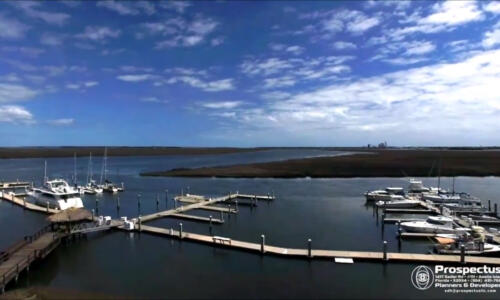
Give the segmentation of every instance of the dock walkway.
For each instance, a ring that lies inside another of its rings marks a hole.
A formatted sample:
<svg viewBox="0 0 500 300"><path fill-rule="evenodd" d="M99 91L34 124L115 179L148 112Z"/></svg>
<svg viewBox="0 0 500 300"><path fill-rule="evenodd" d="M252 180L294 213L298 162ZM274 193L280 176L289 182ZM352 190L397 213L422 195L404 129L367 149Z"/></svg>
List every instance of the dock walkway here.
<svg viewBox="0 0 500 300"><path fill-rule="evenodd" d="M59 210L40 206L15 196L15 195L7 193L8 192L0 192L0 199L3 200L8 201L12 203L20 206L26 209L30 210L49 214L53 214L61 211Z"/></svg>
<svg viewBox="0 0 500 300"><path fill-rule="evenodd" d="M17 281L19 274L24 270L28 271L31 264L36 260L44 258L49 254L59 245L61 237L56 233L48 231L48 226L32 236L26 237L24 241L16 244L17 246L11 251L7 251L2 254L2 259L0 262L0 286L1 292L4 292L6 285L13 279Z"/></svg>
<svg viewBox="0 0 500 300"><path fill-rule="evenodd" d="M384 261L384 252L354 251L349 251L306 249L301 249L287 248L229 239L230 243L220 243L212 236L186 232L182 232L182 237L180 231L175 230L142 225L141 232L145 232L162 235L205 243L223 247L245 250L265 254L270 254L289 257L295 257L327 259L340 258L349 258L361 260L376 261ZM385 260L402 262L405 261L423 263L461 263L461 257L456 255L440 255L412 253L398 253L388 252ZM477 264L500 265L500 258L472 256L465 256L465 263Z"/></svg>

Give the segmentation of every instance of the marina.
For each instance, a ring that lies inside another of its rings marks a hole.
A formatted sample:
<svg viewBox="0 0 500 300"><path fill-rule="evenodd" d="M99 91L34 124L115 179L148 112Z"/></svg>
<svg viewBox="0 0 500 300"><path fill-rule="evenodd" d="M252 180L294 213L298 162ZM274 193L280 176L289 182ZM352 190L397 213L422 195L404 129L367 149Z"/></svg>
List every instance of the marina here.
<svg viewBox="0 0 500 300"><path fill-rule="evenodd" d="M467 264L474 265L485 263L497 265L497 258L465 255L463 259L458 255L448 255L428 254L417 247L409 246L413 240L422 240L403 232L400 239L405 241L403 245L404 251L398 250L399 237L395 234L395 240L390 233L392 224L386 223L385 236L375 242L355 245L343 242L339 244L329 244L314 234L303 233L296 242L274 237L282 230L275 230L273 235L268 232L269 228L262 223L258 224L259 215L270 209L276 211L276 206L286 210L290 208L289 198L277 182L252 191L253 183L245 187L235 186L239 190L244 189L245 193L235 192L217 197L217 191L231 191L231 181L221 180L225 185L206 193L182 193L189 190L200 189L194 181L189 184L191 188L178 188L179 194L175 195L171 186L158 185L149 192L136 189L130 178L127 182L130 189L120 194L85 195L81 197L86 207L95 212L94 222L87 225L72 226L68 236L88 236L88 241L93 243L94 236L107 236L117 238L118 233L131 234L142 234L141 239L150 240L145 237L151 233L153 238L182 242L185 248L192 241L200 247L218 248L225 251L238 250L230 252L232 256L240 256L242 251L253 255L275 257L294 265L294 259L320 263L325 260L329 262L351 260L355 264L374 264L393 265L421 263L436 264L434 263L459 264L463 261ZM392 218L402 220L413 219L412 214L424 217L426 211L431 215L440 214L440 209L423 201L421 208L392 209L372 208L379 216L379 220ZM4 202L13 204L22 210L38 212L47 215L46 207L28 205L23 202L21 197L13 197L5 192ZM251 235L225 232L239 222L244 227L256 227ZM108 225L97 225L98 215L113 215ZM128 216L127 222L133 222L132 231L125 225L121 216ZM264 253L261 252L261 235L265 235ZM252 204L256 201L260 203L256 210L244 204ZM6 289L18 286L12 278ZM302 211L315 210L314 202ZM75 247L87 240L78 238ZM58 210L49 210L48 215L58 213ZM311 239L311 251L309 256L308 239ZM178 238L182 222L182 239ZM384 241L388 241L386 248L384 260ZM370 247L365 250L357 248L365 245ZM264 191L259 195L254 195L253 191ZM50 255L43 261L51 261ZM349 203L360 203L360 199Z"/></svg>

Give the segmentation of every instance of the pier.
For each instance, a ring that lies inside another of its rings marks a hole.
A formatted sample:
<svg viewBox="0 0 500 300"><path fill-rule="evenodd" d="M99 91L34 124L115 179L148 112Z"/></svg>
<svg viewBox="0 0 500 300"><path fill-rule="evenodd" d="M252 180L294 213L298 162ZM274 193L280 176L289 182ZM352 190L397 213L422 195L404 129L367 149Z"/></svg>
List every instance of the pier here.
<svg viewBox="0 0 500 300"><path fill-rule="evenodd" d="M59 245L61 237L58 233L52 232L48 226L31 236L26 236L23 241L18 242L5 251L0 253L0 287L2 294L5 290L5 288L9 282L13 280L17 281L20 273L25 270L29 272L30 265L37 260L42 259L48 255Z"/></svg>
<svg viewBox="0 0 500 300"><path fill-rule="evenodd" d="M349 258L364 261L386 262L390 261L394 262L437 263L453 263L458 264L462 263L477 264L500 265L500 258L475 256L467 256L447 255L408 253L384 252L356 251L322 250L310 248L311 242L310 240L304 243L309 248L296 249L298 248L287 248L269 245L264 244L266 239L262 238L260 243L247 242L232 239L225 237L218 237L170 229L141 225L141 232L146 232L158 235L165 236L182 240L188 240L208 244L219 247L223 247L248 251L256 253L266 254L287 257L294 257L312 259L324 259Z"/></svg>
<svg viewBox="0 0 500 300"><path fill-rule="evenodd" d="M24 208L29 210L43 213L52 214L59 212L60 212L60 210L54 209L49 207L48 205L45 207L40 206L30 202L26 201L23 198L17 197L13 194L9 194L8 192L0 192L0 199L3 200L8 201L12 203L20 206Z"/></svg>

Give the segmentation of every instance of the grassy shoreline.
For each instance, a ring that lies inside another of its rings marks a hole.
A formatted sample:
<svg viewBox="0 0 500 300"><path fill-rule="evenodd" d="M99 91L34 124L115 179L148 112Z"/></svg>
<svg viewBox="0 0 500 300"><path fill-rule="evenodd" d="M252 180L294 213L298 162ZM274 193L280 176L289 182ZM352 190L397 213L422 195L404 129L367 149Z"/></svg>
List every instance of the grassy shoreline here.
<svg viewBox="0 0 500 300"><path fill-rule="evenodd" d="M116 146L118 147L107 147L108 151L108 156L150 156L173 155L199 155L222 154L261 151L269 148L247 148L225 147L138 147ZM87 147L69 146L67 147L0 147L0 159L21 158L42 158L65 157L71 157L76 153L77 156L88 156L91 151L93 156L102 156L104 152L104 146L91 146Z"/></svg>
<svg viewBox="0 0 500 300"><path fill-rule="evenodd" d="M370 150L370 152L343 156L338 156L296 159L263 163L243 164L215 167L208 167L192 169L175 169L166 171L146 172L140 175L145 176L192 177L251 178L299 178L304 177L321 178L384 177L401 177L412 176L416 177L437 176L440 168L440 176L500 176L500 151L496 150L438 150L434 149L416 150L394 150Z"/></svg>

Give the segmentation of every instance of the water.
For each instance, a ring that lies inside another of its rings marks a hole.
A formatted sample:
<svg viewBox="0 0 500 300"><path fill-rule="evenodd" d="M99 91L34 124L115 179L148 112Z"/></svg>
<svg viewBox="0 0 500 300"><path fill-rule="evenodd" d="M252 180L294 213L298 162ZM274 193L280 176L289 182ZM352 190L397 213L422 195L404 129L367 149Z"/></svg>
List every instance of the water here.
<svg viewBox="0 0 500 300"><path fill-rule="evenodd" d="M208 297L227 298L302 298L306 297L351 298L418 298L424 297L457 298L438 290L418 291L410 284L410 273L416 264L396 263L356 263L352 265L336 264L329 260L293 259L259 255L235 250L216 248L201 244L145 234L123 232L91 233L87 239L61 246L31 270L28 276L22 275L17 286L40 285L79 291L89 291L108 295L147 298L204 298ZM138 216L137 193L141 194L140 214L156 212L156 194L160 195L160 209L173 208L173 200L165 201L165 189L168 189L170 198L184 190L196 194L215 196L234 192L263 194L274 192L278 199L271 202L259 201L257 209L241 205L239 214L230 216L223 225L214 225L214 234L241 240L259 242L261 233L266 235L266 243L280 246L305 248L307 239L311 237L314 248L342 250L381 250L383 239L388 241L390 251L427 252L429 245L424 241L403 241L400 248L395 237L396 229L394 225L386 225L383 231L371 206L366 206L362 192L387 186L407 186L406 181L396 178L310 179L236 179L139 177L138 172L143 171L272 160L331 154L327 151L299 150L276 150L263 152L204 156L137 157L109 157L110 178L116 182L125 182L126 191L117 195L85 196L84 203L87 208L98 208L100 215L123 216ZM4 248L24 235L35 231L45 223L45 216L0 201L0 248ZM0 160L0 177L5 180L24 179L40 180L43 175L43 159L26 159L22 160ZM500 180L494 177L480 178L458 177L455 190L468 192L485 200L490 199L497 204L497 190ZM209 234L208 224L168 218L152 221L147 225L177 228L181 221L185 231ZM50 177L71 175L73 169L73 158L48 159ZM80 178L86 177L87 159L78 159ZM219 217L218 212L190 211L190 214ZM426 185L437 185L436 178L422 178ZM451 188L451 178L442 178L442 186ZM100 169L100 159L95 159L94 171L97 176ZM121 211L116 210L116 198L120 197Z"/></svg>

